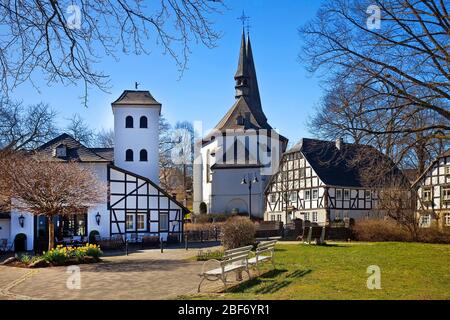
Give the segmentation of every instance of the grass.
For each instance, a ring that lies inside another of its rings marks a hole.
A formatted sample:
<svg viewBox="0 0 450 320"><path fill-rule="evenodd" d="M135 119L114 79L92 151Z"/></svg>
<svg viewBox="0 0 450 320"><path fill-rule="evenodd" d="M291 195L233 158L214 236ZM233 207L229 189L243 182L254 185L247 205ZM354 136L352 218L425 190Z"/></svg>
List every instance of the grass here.
<svg viewBox="0 0 450 320"><path fill-rule="evenodd" d="M441 245L410 243L357 243L351 244L343 243L324 246L319 246L296 244L289 244L277 245L275 254L276 262L276 270L272 270L268 267L261 276L230 289L224 294L197 295L183 298L196 299L328 299L450 299L450 245ZM381 290L368 290L367 285L367 268L372 265L378 265L381 270Z"/></svg>

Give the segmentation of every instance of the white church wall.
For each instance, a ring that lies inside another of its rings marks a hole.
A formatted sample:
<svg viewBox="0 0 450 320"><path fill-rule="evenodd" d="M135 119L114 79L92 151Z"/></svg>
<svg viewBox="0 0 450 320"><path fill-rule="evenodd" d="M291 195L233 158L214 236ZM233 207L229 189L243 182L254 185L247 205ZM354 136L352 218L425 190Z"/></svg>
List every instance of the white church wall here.
<svg viewBox="0 0 450 320"><path fill-rule="evenodd" d="M266 183L267 177L261 177L259 168L247 168L245 169L218 169L213 172L212 196L211 211L213 213L231 213L233 202L237 204L241 203L238 209L244 209L244 206L248 213L249 201L249 194L248 185L242 185L241 182L245 176L247 180L253 179L256 174L257 179L260 181L252 186L252 215L263 218L264 206L263 208L264 202L263 191Z"/></svg>

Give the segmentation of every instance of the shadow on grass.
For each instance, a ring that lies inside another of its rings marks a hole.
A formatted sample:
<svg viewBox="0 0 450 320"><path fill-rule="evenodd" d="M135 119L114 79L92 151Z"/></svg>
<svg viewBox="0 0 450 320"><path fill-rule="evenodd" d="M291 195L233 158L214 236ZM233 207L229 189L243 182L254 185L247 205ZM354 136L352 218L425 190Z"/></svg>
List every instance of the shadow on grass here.
<svg viewBox="0 0 450 320"><path fill-rule="evenodd" d="M259 276L253 279L243 283L229 290L228 292L233 293L242 293L246 291L251 291L257 294L271 294L276 292L290 285L294 280L305 276L312 272L312 269L302 270L296 270L287 274L288 270L284 269L274 269ZM283 274L286 277L282 278Z"/></svg>

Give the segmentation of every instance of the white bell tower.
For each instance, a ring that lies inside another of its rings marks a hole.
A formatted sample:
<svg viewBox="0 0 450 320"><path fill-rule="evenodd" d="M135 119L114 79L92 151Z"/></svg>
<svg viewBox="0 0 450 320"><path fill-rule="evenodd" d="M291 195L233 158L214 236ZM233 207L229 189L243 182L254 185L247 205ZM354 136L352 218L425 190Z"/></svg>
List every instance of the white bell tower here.
<svg viewBox="0 0 450 320"><path fill-rule="evenodd" d="M118 167L147 178L159 185L159 122L162 105L153 98L149 91L138 91L126 90L122 94L112 105L114 117L114 131L115 135L114 158L114 164Z"/></svg>

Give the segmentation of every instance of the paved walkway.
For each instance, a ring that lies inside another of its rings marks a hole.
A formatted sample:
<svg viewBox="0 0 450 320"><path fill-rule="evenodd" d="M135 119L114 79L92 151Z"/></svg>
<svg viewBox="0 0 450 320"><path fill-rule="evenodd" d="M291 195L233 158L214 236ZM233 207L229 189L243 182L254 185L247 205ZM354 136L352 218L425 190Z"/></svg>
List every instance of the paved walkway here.
<svg viewBox="0 0 450 320"><path fill-rule="evenodd" d="M182 249L168 249L162 254L157 250L148 250L139 252L126 256L105 257L101 263L88 265L80 265L81 277L81 289L67 289L67 282L70 275L65 267L59 267L40 269L35 270L0 266L0 299L101 299L132 299L143 300L175 298L180 295L195 294L200 279L198 275L201 270L202 262L188 260L197 254L197 250L186 251ZM202 285L202 292L217 292L221 288L219 282Z"/></svg>

